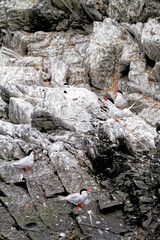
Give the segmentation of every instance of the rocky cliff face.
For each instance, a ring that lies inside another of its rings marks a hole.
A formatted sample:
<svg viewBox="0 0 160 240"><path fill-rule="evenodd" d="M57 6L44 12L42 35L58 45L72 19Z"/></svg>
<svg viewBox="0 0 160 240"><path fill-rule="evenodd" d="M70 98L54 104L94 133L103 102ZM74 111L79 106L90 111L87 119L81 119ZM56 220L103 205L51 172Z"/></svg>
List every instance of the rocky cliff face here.
<svg viewBox="0 0 160 240"><path fill-rule="evenodd" d="M104 240L121 239L125 240L138 239L156 240L160 237L158 203L160 192L159 180L160 142L160 131L159 127L160 117L160 24L159 20L160 6L159 1L151 1L139 0L133 1L86 1L80 0L64 1L51 1L39 0L31 1L2 1L0 3L0 41L2 46L0 50L0 87L1 91L0 108L0 233L0 239L15 240L29 239L33 240L80 239ZM113 88L123 91L128 101L129 106L135 102L132 109L133 115L118 122L108 116L108 106L103 97L114 97ZM58 195L66 196L71 193L79 192L83 187L92 190L84 208L78 209L69 202L59 200ZM29 172L14 168L10 163L26 156L29 150L36 148L36 160ZM67 81L69 88L64 85Z"/></svg>

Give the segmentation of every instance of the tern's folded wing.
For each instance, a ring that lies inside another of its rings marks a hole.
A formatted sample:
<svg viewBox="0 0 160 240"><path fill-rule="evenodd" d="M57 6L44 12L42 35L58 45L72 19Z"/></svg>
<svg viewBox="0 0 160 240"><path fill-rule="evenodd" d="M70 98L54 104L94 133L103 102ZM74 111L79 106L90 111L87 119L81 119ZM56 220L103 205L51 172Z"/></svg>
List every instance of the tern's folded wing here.
<svg viewBox="0 0 160 240"><path fill-rule="evenodd" d="M80 200L80 194L78 193L74 193L76 194L72 194L68 196L67 195L67 200L75 204L78 204Z"/></svg>

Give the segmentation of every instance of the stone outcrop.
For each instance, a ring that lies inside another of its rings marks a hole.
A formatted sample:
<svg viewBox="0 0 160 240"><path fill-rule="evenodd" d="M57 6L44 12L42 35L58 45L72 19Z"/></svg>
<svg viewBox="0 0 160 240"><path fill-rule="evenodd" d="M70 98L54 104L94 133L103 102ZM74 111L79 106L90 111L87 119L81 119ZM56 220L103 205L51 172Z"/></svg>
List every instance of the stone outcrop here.
<svg viewBox="0 0 160 240"><path fill-rule="evenodd" d="M149 19L147 23L144 24L144 27L142 31L141 41L143 48L144 51L148 57L156 62L160 61L160 53L159 55L160 49L160 22L157 20L153 19Z"/></svg>
<svg viewBox="0 0 160 240"><path fill-rule="evenodd" d="M145 22L150 18L159 17L160 13L159 1L153 0L137 0L133 2L127 1L113 0L115 1L107 0L98 1L92 0L52 0L46 1L48 0L37 1L39 0L32 1L32 0L20 2L17 0L8 1L2 0L0 4L0 22L1 36L7 37L11 37L14 31L21 30L29 32L44 31L66 31L71 27L78 30L88 32L88 27L86 26L90 24L94 21L102 21L104 17L108 16L116 20L121 22L123 21L133 23L140 21ZM12 32L10 35L10 31Z"/></svg>
<svg viewBox="0 0 160 240"><path fill-rule="evenodd" d="M158 1L137 0L133 2L121 0L107 1L62 0L38 1L2 1L0 3L0 40L3 46L0 50L0 195L0 239L13 240L29 240L90 239L94 240L131 239L159 240L159 197L160 193L159 184L160 131L159 126L160 119L159 50L159 17ZM108 116L108 105L104 97L111 97L115 99L114 89L123 91L129 106L135 103L131 110L134 114L117 122ZM79 192L83 187L92 190L85 203L85 207L80 209L68 202L59 200L59 195L65 196L71 193ZM25 157L31 149L36 149L35 163L29 172L13 167L12 162Z"/></svg>

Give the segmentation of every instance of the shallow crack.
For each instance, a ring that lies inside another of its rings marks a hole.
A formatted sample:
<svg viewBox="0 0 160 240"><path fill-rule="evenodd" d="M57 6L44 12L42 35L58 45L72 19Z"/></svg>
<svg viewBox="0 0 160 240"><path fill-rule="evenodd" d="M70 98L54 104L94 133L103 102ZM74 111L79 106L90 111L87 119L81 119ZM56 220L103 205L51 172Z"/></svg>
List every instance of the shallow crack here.
<svg viewBox="0 0 160 240"><path fill-rule="evenodd" d="M17 231L23 231L24 235L26 235L28 238L28 240L32 240L32 238L30 238L29 234L25 231L24 231L22 227L20 227L16 219L10 212L8 206L4 204L4 203L0 198L0 204L6 209L10 216L14 221L15 222L14 227L15 227Z"/></svg>

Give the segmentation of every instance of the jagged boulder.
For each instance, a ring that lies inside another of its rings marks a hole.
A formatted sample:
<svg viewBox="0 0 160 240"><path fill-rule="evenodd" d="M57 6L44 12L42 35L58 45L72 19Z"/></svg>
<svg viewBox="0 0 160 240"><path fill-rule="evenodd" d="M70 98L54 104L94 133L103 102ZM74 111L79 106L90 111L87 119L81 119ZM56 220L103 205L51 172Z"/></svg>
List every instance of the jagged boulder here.
<svg viewBox="0 0 160 240"><path fill-rule="evenodd" d="M146 53L149 58L157 62L160 61L160 24L158 20L154 19L149 19L147 23L144 24L144 27L142 31L141 41L143 48L144 52Z"/></svg>
<svg viewBox="0 0 160 240"><path fill-rule="evenodd" d="M135 23L139 21L144 22L145 22L150 18L154 18L159 16L159 12L160 10L158 1L149 0L136 0L133 2L122 0L123 1L115 0L109 0L108 8L107 11L107 15L112 18L113 18L118 21L123 22Z"/></svg>
<svg viewBox="0 0 160 240"><path fill-rule="evenodd" d="M155 100L150 97L144 97L144 95L137 93L131 93L126 95L128 96L127 97L128 101L135 102L136 102L136 105L134 106L132 111L136 113L137 115L141 117L148 123L152 126L155 127L157 122L159 122L160 120L159 112L160 104L158 100Z"/></svg>
<svg viewBox="0 0 160 240"><path fill-rule="evenodd" d="M96 1L90 0L36 1L2 1L0 3L0 40L7 48L3 46L0 50L0 85L2 99L6 102L0 102L0 129L0 213L0 238L11 240L30 239L34 240L87 239L97 240L116 239L151 239L155 240L159 239L158 202L160 193L159 184L159 124L159 101L160 97L159 76L158 42L159 20L147 18L159 16L158 1L137 0L133 2L121 0L111 0ZM117 121L108 117L108 106L103 96L115 98L112 89L122 90L127 98L129 106L135 102L131 109L133 116ZM92 190L85 202L85 207L80 209L67 201L60 201L58 195L66 196L71 193L79 192L82 187ZM15 168L11 163L28 155L29 150L36 148L36 155L34 165L30 168L30 172ZM69 83L70 88L64 87L63 82ZM108 18L104 19L106 15L115 19Z"/></svg>
<svg viewBox="0 0 160 240"><path fill-rule="evenodd" d="M123 46L123 41L125 45L127 43L122 39L126 37L122 30L119 27L117 22L111 19L107 18L102 22L96 22L94 23L93 32L91 36L91 40L89 46L87 50L88 58L88 65L89 65L91 81L93 85L94 86L99 89L103 89L109 87L111 87L112 83L112 81L116 80L117 65L119 56L121 51L121 49Z"/></svg>
<svg viewBox="0 0 160 240"><path fill-rule="evenodd" d="M160 62L157 62L155 65L154 70L156 77L157 81L160 81Z"/></svg>
<svg viewBox="0 0 160 240"><path fill-rule="evenodd" d="M12 123L26 124L30 124L31 122L31 114L33 110L33 105L32 105L28 102L24 101L23 99L17 98L10 98L9 109L9 118Z"/></svg>
<svg viewBox="0 0 160 240"><path fill-rule="evenodd" d="M114 18L118 21L129 22L133 22L138 20L141 14L145 4L145 0L137 0L132 3L129 1L123 1L125 0L120 1L115 0L113 1L109 1L109 6L107 12L109 16L109 17Z"/></svg>
<svg viewBox="0 0 160 240"><path fill-rule="evenodd" d="M94 129L92 121L94 122L93 115L98 115L100 111L100 106L98 100L98 98L95 93L91 92L86 89L82 88L75 88L73 87L66 89L62 87L62 88L51 89L46 91L45 94L44 100L35 106L32 116L32 125L38 129L42 131L61 129L66 129L72 131L88 132L92 132Z"/></svg>

